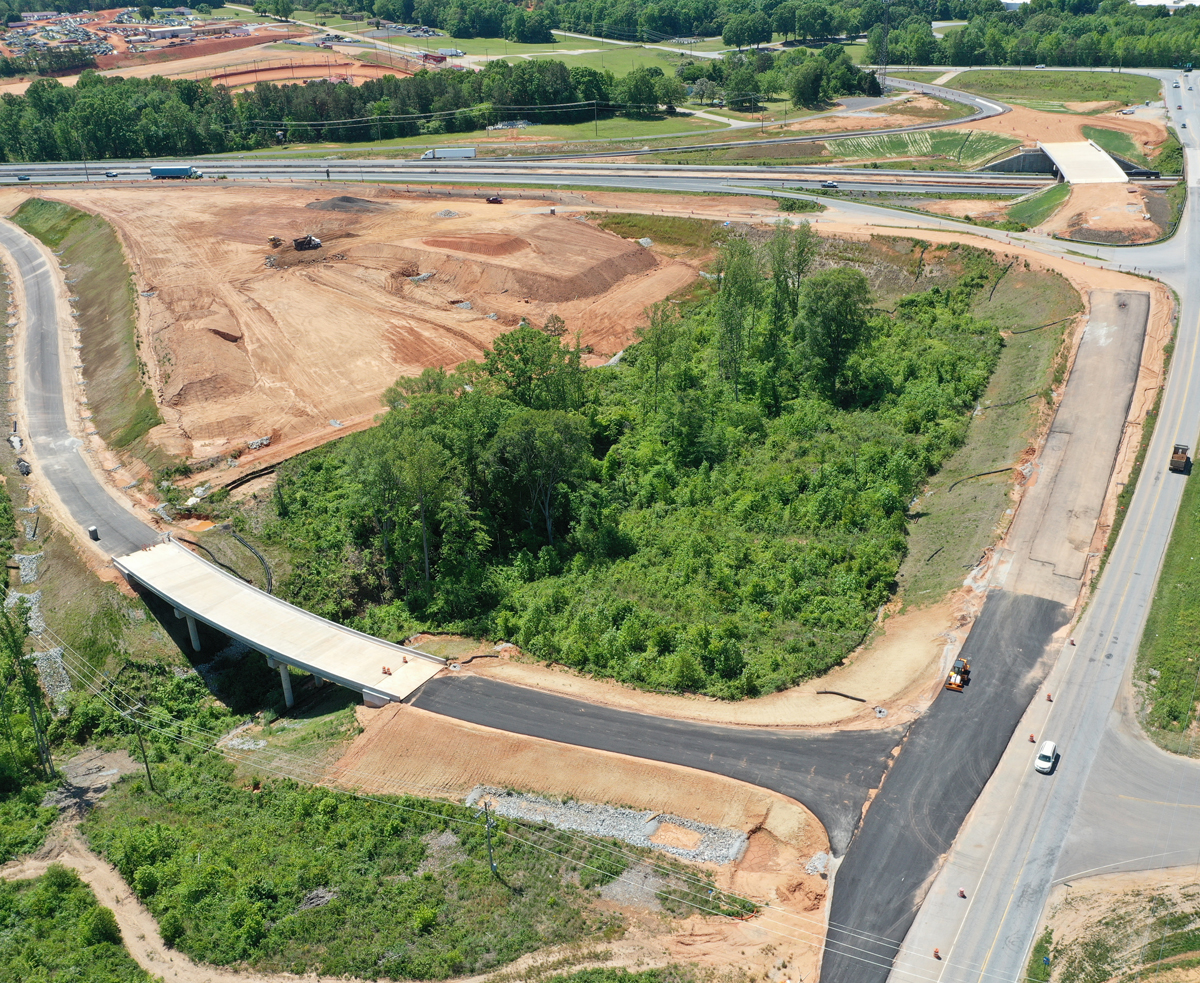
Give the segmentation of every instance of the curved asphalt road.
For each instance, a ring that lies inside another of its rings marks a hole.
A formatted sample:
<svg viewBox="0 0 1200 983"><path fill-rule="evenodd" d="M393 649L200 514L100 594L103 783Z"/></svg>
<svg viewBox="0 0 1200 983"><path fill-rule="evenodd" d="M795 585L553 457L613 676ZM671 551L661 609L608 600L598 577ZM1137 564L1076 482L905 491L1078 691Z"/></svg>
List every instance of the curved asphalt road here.
<svg viewBox="0 0 1200 983"><path fill-rule="evenodd" d="M24 361L20 370L23 392L24 416L32 449L32 463L49 483L74 521L84 528L96 526L100 534L100 545L111 555L124 555L158 541L161 537L109 494L83 458L82 441L68 429L60 358L57 303L54 276L42 252L24 231L6 221L0 223L0 245L11 254L24 287L25 305Z"/></svg>
<svg viewBox="0 0 1200 983"><path fill-rule="evenodd" d="M803 802L825 826L835 855L844 853L861 817L869 792L879 786L893 748L903 739L903 729L817 733L714 726L603 707L541 691L473 676L434 678L407 701L422 709L506 731L709 771L776 791Z"/></svg>

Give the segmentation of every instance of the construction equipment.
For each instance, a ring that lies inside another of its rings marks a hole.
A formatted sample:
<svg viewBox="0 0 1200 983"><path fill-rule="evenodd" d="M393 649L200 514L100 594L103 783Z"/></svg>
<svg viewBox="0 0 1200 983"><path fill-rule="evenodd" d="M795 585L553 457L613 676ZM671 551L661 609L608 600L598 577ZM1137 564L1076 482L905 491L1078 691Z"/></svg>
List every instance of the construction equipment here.
<svg viewBox="0 0 1200 983"><path fill-rule="evenodd" d="M970 665L964 659L956 659L951 670L946 679L945 688L958 692L962 692L964 688L970 681Z"/></svg>
<svg viewBox="0 0 1200 983"><path fill-rule="evenodd" d="M321 240L310 234L292 240L295 250L300 251L313 250L321 248L322 244Z"/></svg>
<svg viewBox="0 0 1200 983"><path fill-rule="evenodd" d="M1176 443L1173 450L1169 465L1169 471L1177 473L1187 473L1189 468L1188 445Z"/></svg>
<svg viewBox="0 0 1200 983"><path fill-rule="evenodd" d="M282 245L283 241L282 238L276 235L271 235L267 237L268 242L272 248L276 248Z"/></svg>

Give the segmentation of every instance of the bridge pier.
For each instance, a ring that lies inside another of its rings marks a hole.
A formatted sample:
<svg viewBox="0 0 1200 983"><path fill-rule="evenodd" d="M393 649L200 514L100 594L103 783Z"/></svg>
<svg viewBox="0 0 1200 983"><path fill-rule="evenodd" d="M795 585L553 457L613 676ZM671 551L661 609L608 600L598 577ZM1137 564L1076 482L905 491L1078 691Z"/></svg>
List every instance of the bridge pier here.
<svg viewBox="0 0 1200 983"><path fill-rule="evenodd" d="M267 660L269 668L278 668L280 673L281 682L285 698L286 707L290 709L294 706L294 697L287 665L281 662L277 662L274 657L268 656Z"/></svg>
<svg viewBox="0 0 1200 983"><path fill-rule="evenodd" d="M194 651L200 652L201 648L196 621L191 615L186 615L176 607L174 613L176 618L186 618L189 635Z"/></svg>

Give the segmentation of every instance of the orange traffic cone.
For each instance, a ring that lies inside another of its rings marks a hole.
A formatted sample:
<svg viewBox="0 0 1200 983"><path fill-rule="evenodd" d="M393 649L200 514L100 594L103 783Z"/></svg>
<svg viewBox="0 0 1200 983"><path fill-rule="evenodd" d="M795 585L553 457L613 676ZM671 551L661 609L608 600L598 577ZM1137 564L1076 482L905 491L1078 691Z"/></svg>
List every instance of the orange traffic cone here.
<svg viewBox="0 0 1200 983"><path fill-rule="evenodd" d="M1033 734L1030 734L1028 739L1030 743L1036 743L1035 738Z"/></svg>
<svg viewBox="0 0 1200 983"><path fill-rule="evenodd" d="M938 948L935 948L933 953L935 960L941 960L940 952Z"/></svg>
<svg viewBox="0 0 1200 983"><path fill-rule="evenodd" d="M966 898L965 890L960 888L958 891L958 897L964 899Z"/></svg>
<svg viewBox="0 0 1200 983"><path fill-rule="evenodd" d="M1046 697L1046 701L1049 702L1053 702L1051 693L1047 692Z"/></svg>

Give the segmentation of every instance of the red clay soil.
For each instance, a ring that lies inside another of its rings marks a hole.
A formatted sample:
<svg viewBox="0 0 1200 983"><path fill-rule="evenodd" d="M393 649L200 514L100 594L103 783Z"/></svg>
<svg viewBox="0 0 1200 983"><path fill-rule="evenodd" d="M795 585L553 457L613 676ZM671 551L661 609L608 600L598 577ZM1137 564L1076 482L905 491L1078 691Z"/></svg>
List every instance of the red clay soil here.
<svg viewBox="0 0 1200 983"><path fill-rule="evenodd" d="M294 38L309 37L308 32L290 32L268 37L258 34L241 37L197 42L190 45L139 54L117 53L96 58L98 70L104 70L136 65L166 62L217 54L263 44L267 42L275 43Z"/></svg>

